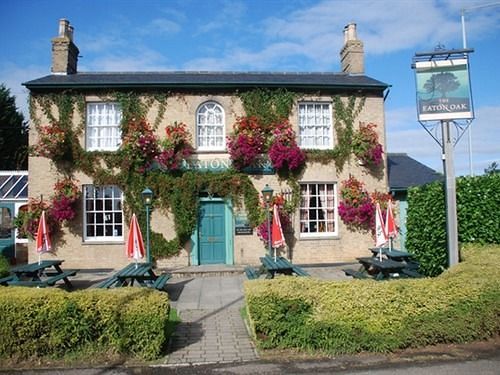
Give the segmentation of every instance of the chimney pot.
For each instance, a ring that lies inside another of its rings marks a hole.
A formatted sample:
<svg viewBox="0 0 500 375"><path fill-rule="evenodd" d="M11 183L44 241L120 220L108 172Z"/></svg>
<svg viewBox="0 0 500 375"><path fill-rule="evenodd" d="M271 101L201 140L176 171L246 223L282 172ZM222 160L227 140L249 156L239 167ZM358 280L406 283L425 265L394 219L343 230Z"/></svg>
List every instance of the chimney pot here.
<svg viewBox="0 0 500 375"><path fill-rule="evenodd" d="M67 29L69 25L69 21L65 19L60 19L59 22L59 37L65 37L67 34Z"/></svg>
<svg viewBox="0 0 500 375"><path fill-rule="evenodd" d="M345 26L343 31L344 35L344 45L340 53L342 69L343 72L355 74L364 74L364 55L363 42L357 39L356 23L352 22Z"/></svg>
<svg viewBox="0 0 500 375"><path fill-rule="evenodd" d="M69 21L65 19L59 19L59 29L58 36L52 39L52 63L51 72L54 74L73 74L77 73L77 64L79 51L77 47L73 42L73 32L74 30Z"/></svg>

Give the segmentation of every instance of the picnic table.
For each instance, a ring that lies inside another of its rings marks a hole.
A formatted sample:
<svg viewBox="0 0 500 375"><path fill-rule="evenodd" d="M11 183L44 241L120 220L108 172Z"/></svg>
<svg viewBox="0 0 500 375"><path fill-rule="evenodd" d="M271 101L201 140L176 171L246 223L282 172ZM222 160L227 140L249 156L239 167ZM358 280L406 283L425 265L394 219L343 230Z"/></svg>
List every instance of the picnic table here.
<svg viewBox="0 0 500 375"><path fill-rule="evenodd" d="M410 260L413 256L413 254L403 251L396 249L391 249L387 247L373 247L368 249L372 252L373 256L377 256L381 253L387 257L387 258L398 261L406 261Z"/></svg>
<svg viewBox="0 0 500 375"><path fill-rule="evenodd" d="M262 269L266 274L266 278L273 278L277 274L292 275L294 274L298 276L309 276L308 273L298 266L293 264L284 257L278 257L274 258L268 255L259 258L262 264Z"/></svg>
<svg viewBox="0 0 500 375"><path fill-rule="evenodd" d="M368 274L373 276L376 280L380 280L387 279L400 276L406 267L405 263L389 259L385 259L381 260L376 257L360 257L362 258L357 258L364 268Z"/></svg>
<svg viewBox="0 0 500 375"><path fill-rule="evenodd" d="M78 270L71 270L63 271L61 267L63 260L42 260L42 261L14 267L10 270L10 275L1 279L0 280L0 285L9 286L16 286L39 287L54 286L58 281L62 280L68 289L72 289L73 286L68 277L75 276Z"/></svg>
<svg viewBox="0 0 500 375"><path fill-rule="evenodd" d="M417 270L420 264L414 259L414 255L410 253L396 249L390 249L387 247L377 248L379 247L375 247L369 249L372 253L374 257L378 257L380 253L389 259L400 262L405 262L408 269Z"/></svg>
<svg viewBox="0 0 500 375"><path fill-rule="evenodd" d="M151 286L159 290L163 289L167 281L171 278L171 274L165 273L157 276L153 270L152 263L131 263L113 275L99 284L97 287L102 288L133 286L136 281L140 286L145 287Z"/></svg>

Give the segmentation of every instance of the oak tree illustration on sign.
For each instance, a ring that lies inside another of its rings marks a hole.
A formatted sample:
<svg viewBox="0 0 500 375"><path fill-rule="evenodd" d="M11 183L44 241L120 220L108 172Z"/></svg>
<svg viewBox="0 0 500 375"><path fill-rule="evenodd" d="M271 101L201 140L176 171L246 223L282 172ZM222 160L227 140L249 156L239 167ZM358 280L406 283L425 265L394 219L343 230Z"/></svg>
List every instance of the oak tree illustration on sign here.
<svg viewBox="0 0 500 375"><path fill-rule="evenodd" d="M428 93L440 92L442 96L440 97L445 98L447 93L456 90L460 85L457 77L453 73L447 72L439 72L441 73L434 74L427 80L423 87L426 91Z"/></svg>

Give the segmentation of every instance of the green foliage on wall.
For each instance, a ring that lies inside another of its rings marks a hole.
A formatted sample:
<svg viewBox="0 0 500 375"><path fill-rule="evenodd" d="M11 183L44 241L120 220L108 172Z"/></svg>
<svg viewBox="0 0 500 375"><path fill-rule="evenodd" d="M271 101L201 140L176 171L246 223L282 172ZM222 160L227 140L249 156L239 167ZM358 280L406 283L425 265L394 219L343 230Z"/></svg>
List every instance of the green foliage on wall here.
<svg viewBox="0 0 500 375"><path fill-rule="evenodd" d="M281 88L273 90L267 89L262 89L258 88L250 91L246 91L238 94L241 100L247 116L255 116L262 123L266 125L270 125L278 122L284 119L288 119L297 95L296 93Z"/></svg>
<svg viewBox="0 0 500 375"><path fill-rule="evenodd" d="M121 149L115 152L87 151L83 149L78 138L85 127L85 121L76 128L72 127L74 115L78 111L80 118L85 119L85 106L84 97L70 92L65 92L60 94L36 95L31 97L32 118L35 118L35 105L40 107L52 126L64 131L65 138L60 147L67 147L66 151L51 158L62 174L71 176L78 170L92 177L95 185L115 185L121 187L125 197L125 216L128 221L132 212L136 213L141 226L145 227L146 215L141 195L142 190L147 186L154 190L153 210L158 209L173 216L176 234L173 239L167 240L161 234L151 231L151 251L154 257L164 257L176 254L194 231L197 222L200 193L230 199L235 206L246 206L249 222L256 227L263 219L264 214L259 205L259 196L248 175L231 170L220 173L193 171L170 173L158 170L150 170L139 172L131 168L127 169L119 168L126 156ZM101 96L102 100L118 101L122 109L122 131L125 135L130 120L144 117L156 102L158 108L158 113L154 123L159 124L164 114L167 96L159 93L145 96L134 93L106 93ZM40 127L40 119L36 119L36 124Z"/></svg>
<svg viewBox="0 0 500 375"><path fill-rule="evenodd" d="M420 271L429 276L439 275L448 265L448 257L446 230L445 190L443 182L437 182L420 187L410 189L408 196L407 236L406 245L409 251L415 253L421 265ZM500 221L497 216L500 211L500 174L495 174L472 177L462 177L457 179L456 186L458 229L458 239L461 244L465 243L500 244Z"/></svg>
<svg viewBox="0 0 500 375"><path fill-rule="evenodd" d="M327 150L307 150L307 160L325 164L329 163L333 160L337 168L341 171L344 165L353 151L351 141L354 134L354 122L364 107L366 99L366 97L360 97L352 96L348 97L347 103L343 102L340 96L334 96L334 127L337 138L337 144L333 149Z"/></svg>
<svg viewBox="0 0 500 375"><path fill-rule="evenodd" d="M84 95L71 91L64 91L57 94L35 94L30 97L30 111L38 132L55 130L65 137L55 146L54 155L49 156L63 175L71 177L78 170L91 177L96 185L118 185L125 194L125 214L127 221L132 212L136 213L141 224L145 224L146 218L140 192L148 185L154 192L153 209L159 209L173 215L177 236L168 241L160 234L151 232L151 253L156 256L166 256L177 253L194 230L197 222L198 214L198 201L200 192L229 199L237 206L244 202L251 225L257 226L264 218L264 211L260 208L258 193L247 175L234 171L229 171L222 173L208 173L197 171L180 172L138 171L131 168L120 168L126 156L121 149L115 152L87 151L82 147L80 139L84 133L86 105ZM255 89L238 93L247 115L256 117L269 126L284 119L288 119L298 94L284 89ZM364 106L365 98L350 97L345 105L338 95L334 99L335 124L338 140L337 146L332 150L308 153L309 161L335 162L340 170L351 152L350 142L353 132L353 123ZM132 92L103 92L98 96L105 101L117 101L122 109L122 132L126 135L128 125L135 119L147 118L150 109L156 106L156 114L152 128L156 130L164 116L169 93L157 92L140 93ZM292 199L286 202L285 209L288 213L295 212L300 200L300 187L297 176L291 173L278 176L292 188ZM51 124L44 128L36 114L35 107L40 108ZM75 114L78 114L80 121L74 126Z"/></svg>

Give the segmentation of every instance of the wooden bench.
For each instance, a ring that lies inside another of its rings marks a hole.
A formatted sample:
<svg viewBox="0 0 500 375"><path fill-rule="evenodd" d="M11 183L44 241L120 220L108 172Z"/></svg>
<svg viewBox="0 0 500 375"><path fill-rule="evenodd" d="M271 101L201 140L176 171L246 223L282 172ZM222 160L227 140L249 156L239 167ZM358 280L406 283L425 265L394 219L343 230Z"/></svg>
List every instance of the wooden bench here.
<svg viewBox="0 0 500 375"><path fill-rule="evenodd" d="M371 279L372 277L366 273L365 273L351 269L343 269L343 270L346 275L347 276L351 276L357 279Z"/></svg>
<svg viewBox="0 0 500 375"><path fill-rule="evenodd" d="M415 270L413 269L407 268L405 268L401 270L401 274L402 272L405 276L413 278L420 278L424 276L422 275Z"/></svg>
<svg viewBox="0 0 500 375"><path fill-rule="evenodd" d="M95 287L99 288L109 288L113 286L119 282L119 280L116 275L114 275L112 276L100 283Z"/></svg>
<svg viewBox="0 0 500 375"><path fill-rule="evenodd" d="M259 278L260 274L255 268L249 266L244 269L245 275L246 273L247 278L251 280Z"/></svg>
<svg viewBox="0 0 500 375"><path fill-rule="evenodd" d="M11 275L0 279L0 285L2 285L7 286L9 281L11 281L13 278L13 276Z"/></svg>
<svg viewBox="0 0 500 375"><path fill-rule="evenodd" d="M406 268L415 271L417 271L420 265L419 262L412 260L406 262Z"/></svg>
<svg viewBox="0 0 500 375"><path fill-rule="evenodd" d="M165 273L157 277L153 284L153 287L158 290L163 290L165 285L167 282L172 276L171 274Z"/></svg>
<svg viewBox="0 0 500 375"><path fill-rule="evenodd" d="M78 271L79 270L66 270L68 271L63 271L63 272L50 277L43 281L47 285L51 286L55 285L56 282L60 280L64 280L65 283L68 288L72 288L72 284L71 283L67 277L71 276L75 276Z"/></svg>
<svg viewBox="0 0 500 375"><path fill-rule="evenodd" d="M69 270L61 273L56 274L46 279L38 280L17 280L12 277L8 282L8 285L15 286L34 287L38 287L42 288L48 286L54 286L58 280L64 280L65 284L69 290L73 288L72 283L66 278L70 276L75 276L78 270Z"/></svg>
<svg viewBox="0 0 500 375"><path fill-rule="evenodd" d="M309 276L311 275L300 267L295 265L293 265L292 270L293 268L293 272L297 274L299 276Z"/></svg>

